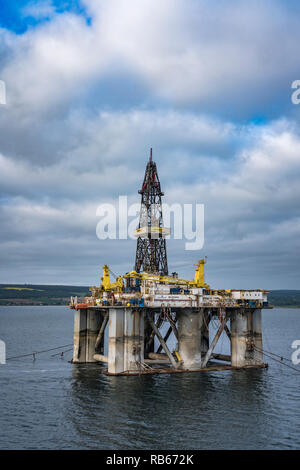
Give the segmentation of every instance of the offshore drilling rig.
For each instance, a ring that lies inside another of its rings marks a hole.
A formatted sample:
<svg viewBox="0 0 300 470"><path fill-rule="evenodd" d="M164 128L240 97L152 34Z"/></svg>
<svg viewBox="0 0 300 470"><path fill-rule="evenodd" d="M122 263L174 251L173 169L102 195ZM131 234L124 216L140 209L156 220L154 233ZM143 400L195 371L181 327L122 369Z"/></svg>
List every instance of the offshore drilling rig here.
<svg viewBox="0 0 300 470"><path fill-rule="evenodd" d="M141 207L138 227L135 232L137 239L137 245L134 269L122 276L114 276L116 281L112 282L109 275L113 274L108 265L104 265L100 285L89 288L92 294L81 301L71 297L70 308L75 309L73 363L91 363L98 362L107 366L103 373L115 375L163 373L246 368L262 368L268 366L263 362L261 310L269 307L266 290L214 290L205 282L204 271L206 260L202 259L196 263L194 279L190 280L179 278L177 273L168 274L166 237L171 231L163 225L162 192L155 162L153 162L151 148L142 187L139 191L141 198ZM223 332L229 337L231 348L231 355L215 354L214 350ZM210 342L209 331L212 320L218 325L214 338ZM170 343L177 345L172 350Z"/></svg>

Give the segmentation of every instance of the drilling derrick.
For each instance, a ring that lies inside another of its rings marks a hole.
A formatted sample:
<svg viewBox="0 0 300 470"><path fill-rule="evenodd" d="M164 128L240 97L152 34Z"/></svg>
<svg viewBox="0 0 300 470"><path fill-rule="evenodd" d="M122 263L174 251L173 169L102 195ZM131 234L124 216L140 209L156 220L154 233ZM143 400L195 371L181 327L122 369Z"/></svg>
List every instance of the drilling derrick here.
<svg viewBox="0 0 300 470"><path fill-rule="evenodd" d="M135 271L138 273L143 272L167 275L168 271L166 247L166 243L165 236L169 234L169 230L163 227L162 205L161 198L164 194L161 190L160 184L157 172L156 163L152 161L152 147L150 150L150 157L146 167L142 189L138 191L141 196L141 206L139 224L138 229L134 232L137 237L137 245L135 265Z"/></svg>

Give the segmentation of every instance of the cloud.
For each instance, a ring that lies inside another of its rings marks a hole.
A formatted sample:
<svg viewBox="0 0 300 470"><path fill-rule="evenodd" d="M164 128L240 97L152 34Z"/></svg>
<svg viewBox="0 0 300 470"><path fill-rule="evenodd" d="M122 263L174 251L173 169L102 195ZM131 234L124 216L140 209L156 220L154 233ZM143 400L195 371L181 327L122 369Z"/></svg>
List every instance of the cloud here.
<svg viewBox="0 0 300 470"><path fill-rule="evenodd" d="M63 118L38 120L30 119L20 122L14 128L15 116L14 111L7 110L0 118L1 128L2 151L10 161L3 160L2 180L4 185L7 180L8 171L10 184L16 179L18 183L19 173L10 165L19 165L22 173L30 173L36 176L35 184L28 190L33 191L45 177L50 182L52 178L60 178L64 170L77 179L77 188L85 178L86 173L98 178L100 183L104 176L107 182L107 173L112 166L126 166L128 173L127 180L129 184L143 172L145 160L148 155L150 146L155 147L158 152L164 152L165 158L175 159L177 164L185 167L185 171L190 172L185 163L184 152L205 158L212 157L211 163L219 157L230 158L239 140L237 127L233 124L193 113L181 113L170 110L154 109L156 110L102 111L89 114L83 109L76 109ZM172 171L172 167L167 160L164 172ZM25 191L27 176L22 178ZM69 185L66 180L64 192Z"/></svg>
<svg viewBox="0 0 300 470"><path fill-rule="evenodd" d="M66 157L56 164L39 168L30 162L21 162L2 156L0 160L2 170L0 178L3 198L1 220L5 221L2 230L2 255L6 258L13 253L12 260L19 252L18 266L29 255L52 265L53 272L61 250L68 267L64 268L72 282L76 282L73 269L80 270L80 263L89 261L93 273L105 259L120 272L127 271L134 261L135 241L99 241L96 237L97 205L104 202L117 202L117 195L128 194L130 203L138 202L137 190L141 183L147 154L141 148L148 132L160 145L160 152L156 153L160 178L166 194L165 201L171 204L175 202L205 203L205 246L202 253L184 251L184 241L168 240L170 268L182 265L182 272L188 277L192 276L191 267L196 258L208 253L212 280L222 288L225 266L232 266L231 275L226 276L227 286L256 287L259 282L265 287L273 287L265 279L269 275L274 286L280 287L282 274L274 272L274 264L289 263L289 271L285 278L294 283L299 261L296 255L298 249L300 212L298 202L300 198L299 180L300 172L300 138L294 123L283 119L264 126L239 126L213 121L209 118L171 113L164 127L161 113L124 113L107 114L99 127L97 119L86 126L87 135L79 149L73 149L74 162ZM228 158L227 152L214 158L216 162L203 178L205 164L211 165L216 149L220 150L233 142L234 158ZM106 155L102 153L99 166L92 166L101 143L107 143ZM118 146L110 148L114 125L119 132ZM131 153L135 146L141 151L131 154L130 161L124 151L130 142L136 143L128 148ZM89 269L81 273L79 284L90 278ZM57 256L49 256L55 249L57 245ZM207 152L200 154L205 142ZM186 149L184 156L180 154L179 148ZM100 137L96 130L100 128L104 134ZM48 249L40 252L44 242ZM246 265L247 279L242 277ZM184 121L190 132L184 131ZM84 160L83 149L87 152ZM151 131L147 128L152 122ZM198 145L199 153L194 150Z"/></svg>
<svg viewBox="0 0 300 470"><path fill-rule="evenodd" d="M31 17L38 20L47 19L49 19L54 16L55 12L55 8L51 0L44 0L43 3L34 1L30 2L24 7L22 9L22 14L25 18L27 17Z"/></svg>
<svg viewBox="0 0 300 470"><path fill-rule="evenodd" d="M219 2L213 5L205 0L198 1L166 0L163 4L147 0L133 0L129 8L126 0L113 0L109 2L85 0L84 4L92 19L91 24L87 24L85 17L71 12L56 13L50 22L42 24L15 39L14 53L10 62L3 70L3 75L10 87L12 104L21 112L30 107L32 112L47 113L55 108L67 106L83 94L87 93L86 88L93 84L93 94L101 94L101 88L108 75L127 74L146 87L153 99L181 107L187 106L199 110L204 107L211 112L217 112L230 117L252 118L258 114L278 116L278 104L288 110L290 106L290 84L298 75L295 45L300 39L299 9L294 1L287 6L284 2L277 0L270 2ZM39 3L31 7L42 12L44 5ZM114 84L115 89L122 86L122 79Z"/></svg>
<svg viewBox="0 0 300 470"><path fill-rule="evenodd" d="M135 241L99 241L96 237L96 208L100 203L116 201L118 195L128 194L130 202L137 202L149 148L153 147L166 202L197 202L205 204L205 246L202 252L184 252L184 241L168 240L169 269L178 269L181 275L191 277L194 260L208 253L208 280L219 287L296 287L299 270L299 191L300 161L299 110L290 102L291 84L298 74L295 46L299 40L299 6L292 0L287 7L283 1L222 2L167 0L162 3L145 0L134 0L129 4L122 0L99 1L85 0L86 15L53 9L51 2L31 4L26 13L47 21L38 23L23 34L17 35L4 29L0 29L0 74L7 84L7 106L0 109L0 213L2 222L0 254L2 268L0 282L94 283L104 262L109 263L115 272L125 272L133 266L135 251Z"/></svg>

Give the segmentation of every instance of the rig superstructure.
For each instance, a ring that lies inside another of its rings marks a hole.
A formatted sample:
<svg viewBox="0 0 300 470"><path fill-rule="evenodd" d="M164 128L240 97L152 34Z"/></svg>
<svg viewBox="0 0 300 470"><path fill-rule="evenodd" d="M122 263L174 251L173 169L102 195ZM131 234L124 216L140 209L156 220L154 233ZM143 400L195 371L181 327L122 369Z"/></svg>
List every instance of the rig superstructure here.
<svg viewBox="0 0 300 470"><path fill-rule="evenodd" d="M123 374L177 372L197 370L255 367L266 367L262 359L261 309L269 308L266 290L214 290L205 282L204 269L206 259L199 260L195 265L195 274L193 280L180 279L175 271L169 276L165 236L170 233L170 229L164 227L161 196L163 196L155 162L153 162L151 149L141 190L141 206L139 224L135 232L137 239L137 246L134 270L121 276L115 276L108 266L104 264L101 285L90 287L91 295L80 301L76 298L71 298L70 307L75 310L74 341L73 363L94 362L108 363L107 374ZM231 343L231 355L214 354L214 348L224 330ZM209 322L215 317L219 323L216 334L210 344L209 337ZM176 347L171 352L168 341L172 335L175 340ZM169 325L165 335L160 329L166 321ZM106 327L108 327L108 346L104 345ZM155 335L160 345L155 352ZM114 276L115 280L111 281L110 275ZM226 324L230 320L230 329ZM109 354L104 355L105 348Z"/></svg>

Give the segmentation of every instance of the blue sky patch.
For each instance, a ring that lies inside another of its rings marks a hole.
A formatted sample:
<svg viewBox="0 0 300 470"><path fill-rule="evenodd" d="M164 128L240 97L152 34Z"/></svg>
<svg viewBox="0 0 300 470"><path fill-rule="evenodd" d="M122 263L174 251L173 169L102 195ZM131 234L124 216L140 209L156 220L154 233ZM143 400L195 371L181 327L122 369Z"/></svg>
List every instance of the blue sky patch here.
<svg viewBox="0 0 300 470"><path fill-rule="evenodd" d="M49 21L50 17L46 14L39 17L41 18L36 18L25 13L27 7L39 5L42 7L52 3L45 0L44 1L12 0L8 2L5 0L0 0L0 27L7 29L16 33L17 34L22 34L26 32L28 28L33 27L45 22ZM52 5L56 13L71 12L85 17L87 24L91 25L91 18L87 16L86 11L79 0L72 0L68 1L60 0L53 0Z"/></svg>

